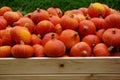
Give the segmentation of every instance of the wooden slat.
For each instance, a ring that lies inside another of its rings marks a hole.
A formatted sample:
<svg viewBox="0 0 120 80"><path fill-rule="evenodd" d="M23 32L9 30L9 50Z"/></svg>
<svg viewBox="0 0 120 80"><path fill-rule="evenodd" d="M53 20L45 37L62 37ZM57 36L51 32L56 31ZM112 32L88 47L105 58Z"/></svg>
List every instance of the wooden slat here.
<svg viewBox="0 0 120 80"><path fill-rule="evenodd" d="M74 74L79 73L120 73L120 57L79 57L75 58L77 57L65 58L67 57L63 58L48 58L42 57L44 58L35 58L23 59L7 58L0 58L0 74L37 74L35 75L40 74L57 73L55 74L60 73L73 73L71 74L76 73Z"/></svg>
<svg viewBox="0 0 120 80"><path fill-rule="evenodd" d="M120 80L120 74L48 74L46 75L0 75L0 80Z"/></svg>

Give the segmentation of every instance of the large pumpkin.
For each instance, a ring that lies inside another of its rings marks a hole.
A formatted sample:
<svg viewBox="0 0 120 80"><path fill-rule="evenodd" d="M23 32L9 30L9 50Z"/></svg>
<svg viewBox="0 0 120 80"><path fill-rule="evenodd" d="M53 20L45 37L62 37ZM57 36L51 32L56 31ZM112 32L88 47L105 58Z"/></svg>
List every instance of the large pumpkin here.
<svg viewBox="0 0 120 80"><path fill-rule="evenodd" d="M78 32L70 29L66 29L65 31L64 29L60 36L60 40L64 43L67 49L69 49L73 46L80 41L80 35L79 37Z"/></svg>
<svg viewBox="0 0 120 80"><path fill-rule="evenodd" d="M91 34L95 34L96 33L96 29L95 25L92 21L88 20L84 20L79 23L78 31L79 35L84 36Z"/></svg>
<svg viewBox="0 0 120 80"><path fill-rule="evenodd" d="M108 15L105 19L106 27L109 28L120 28L120 14L116 13Z"/></svg>
<svg viewBox="0 0 120 80"><path fill-rule="evenodd" d="M42 35L42 36L46 34L47 33L55 31L55 27L54 27L53 23L47 20L43 20L39 22L35 28L35 33L38 34Z"/></svg>
<svg viewBox="0 0 120 80"><path fill-rule="evenodd" d="M21 40L24 41L25 44L30 44L31 40L31 34L26 27L16 26L12 28L10 32L11 34L11 36L14 42L19 44Z"/></svg>
<svg viewBox="0 0 120 80"><path fill-rule="evenodd" d="M15 21L14 26L19 26L29 28L27 29L31 32L29 33L33 33L35 25L31 19L26 17L22 17L24 18L20 18L16 23Z"/></svg>
<svg viewBox="0 0 120 80"><path fill-rule="evenodd" d="M102 40L103 40L105 44L110 45L108 46L120 47L120 29L116 28L110 28L108 29L104 32L102 36Z"/></svg>
<svg viewBox="0 0 120 80"><path fill-rule="evenodd" d="M49 14L46 10L37 8L38 9L32 12L34 13L31 13L31 18L34 22L36 24L41 21L44 20L49 20Z"/></svg>
<svg viewBox="0 0 120 80"><path fill-rule="evenodd" d="M88 14L92 17L97 17L101 16L104 17L105 15L105 10L104 6L100 3L91 3L88 8Z"/></svg>
<svg viewBox="0 0 120 80"><path fill-rule="evenodd" d="M66 51L66 48L63 42L55 38L54 39L54 35L52 35L52 39L47 42L46 43L44 46L44 52L46 56L53 57L59 57L64 55Z"/></svg>
<svg viewBox="0 0 120 80"><path fill-rule="evenodd" d="M78 27L78 22L74 17L74 15L68 16L69 15L65 15L61 17L61 22L60 23L63 29L71 29L76 30Z"/></svg>

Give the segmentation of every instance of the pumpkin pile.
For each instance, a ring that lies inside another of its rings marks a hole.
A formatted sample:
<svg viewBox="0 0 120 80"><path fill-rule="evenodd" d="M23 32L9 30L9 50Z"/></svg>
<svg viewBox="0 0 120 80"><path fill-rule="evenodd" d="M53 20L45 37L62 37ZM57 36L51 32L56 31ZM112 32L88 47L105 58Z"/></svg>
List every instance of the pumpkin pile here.
<svg viewBox="0 0 120 80"><path fill-rule="evenodd" d="M88 57L93 56L97 57L108 56L120 56L120 12L116 10L111 8L105 4L97 3L98 2L94 3L91 3L88 8L82 7L78 9L68 10L63 13L60 8L55 8L51 7L46 10L38 8L32 12L24 15L19 11L13 11L12 8L8 7L9 6L4 6L0 8L0 58L7 57L23 58L34 57Z"/></svg>

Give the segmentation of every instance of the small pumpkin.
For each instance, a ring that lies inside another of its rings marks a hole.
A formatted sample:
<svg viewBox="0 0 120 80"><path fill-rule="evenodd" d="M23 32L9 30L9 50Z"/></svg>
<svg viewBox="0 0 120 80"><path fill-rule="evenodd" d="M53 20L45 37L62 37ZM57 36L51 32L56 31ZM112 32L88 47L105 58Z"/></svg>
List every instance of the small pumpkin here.
<svg viewBox="0 0 120 80"><path fill-rule="evenodd" d="M44 47L43 46L39 44L35 44L34 46L33 44L34 54L33 56L38 57L44 57L45 56L44 51Z"/></svg>
<svg viewBox="0 0 120 80"><path fill-rule="evenodd" d="M41 44L42 40L41 41L41 36L38 34L39 35L33 34L31 36L31 45L40 44Z"/></svg>
<svg viewBox="0 0 120 80"><path fill-rule="evenodd" d="M11 46L6 46L8 45L4 46L0 46L0 58L6 57L10 57L11 55Z"/></svg>

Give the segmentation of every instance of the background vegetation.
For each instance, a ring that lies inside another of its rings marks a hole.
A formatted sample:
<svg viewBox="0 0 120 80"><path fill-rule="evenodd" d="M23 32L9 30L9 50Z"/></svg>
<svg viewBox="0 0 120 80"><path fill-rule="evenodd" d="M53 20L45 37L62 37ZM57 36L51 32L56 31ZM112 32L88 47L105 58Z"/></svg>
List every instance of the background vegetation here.
<svg viewBox="0 0 120 80"><path fill-rule="evenodd" d="M63 12L67 10L76 9L82 7L88 7L90 3L98 2L106 4L110 7L115 9L120 10L120 0L0 0L0 7L4 6L8 6L12 8L12 9L16 11L17 10L21 10L24 14L30 12L34 11L37 7L38 8L46 9L50 7L56 7L60 8Z"/></svg>

